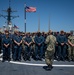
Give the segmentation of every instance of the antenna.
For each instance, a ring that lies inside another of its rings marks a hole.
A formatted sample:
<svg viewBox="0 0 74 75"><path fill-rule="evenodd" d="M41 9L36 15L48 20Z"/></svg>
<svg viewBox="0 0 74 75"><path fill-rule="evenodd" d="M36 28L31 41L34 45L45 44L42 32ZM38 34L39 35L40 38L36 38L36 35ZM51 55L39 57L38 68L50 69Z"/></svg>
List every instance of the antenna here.
<svg viewBox="0 0 74 75"><path fill-rule="evenodd" d="M49 22L48 27L48 31L50 31L50 16L49 18Z"/></svg>
<svg viewBox="0 0 74 75"><path fill-rule="evenodd" d="M40 17L39 15L38 24L38 32L40 32Z"/></svg>
<svg viewBox="0 0 74 75"><path fill-rule="evenodd" d="M10 8L10 4L11 0L9 0L9 6Z"/></svg>

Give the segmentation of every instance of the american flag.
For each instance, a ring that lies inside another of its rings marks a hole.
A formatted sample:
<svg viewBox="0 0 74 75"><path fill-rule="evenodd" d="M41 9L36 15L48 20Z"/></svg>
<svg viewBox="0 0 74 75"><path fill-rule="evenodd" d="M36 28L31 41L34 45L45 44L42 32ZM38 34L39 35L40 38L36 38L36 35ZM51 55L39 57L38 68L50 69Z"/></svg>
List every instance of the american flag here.
<svg viewBox="0 0 74 75"><path fill-rule="evenodd" d="M14 29L15 28L19 29L18 26L14 25Z"/></svg>
<svg viewBox="0 0 74 75"><path fill-rule="evenodd" d="M36 8L34 7L30 7L26 6L26 12L36 12Z"/></svg>

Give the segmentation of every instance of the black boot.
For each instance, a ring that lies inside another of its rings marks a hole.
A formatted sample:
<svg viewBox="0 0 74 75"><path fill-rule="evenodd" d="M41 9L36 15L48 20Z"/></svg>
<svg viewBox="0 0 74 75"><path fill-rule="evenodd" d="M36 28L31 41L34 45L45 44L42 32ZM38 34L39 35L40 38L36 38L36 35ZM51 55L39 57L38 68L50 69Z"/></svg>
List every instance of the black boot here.
<svg viewBox="0 0 74 75"><path fill-rule="evenodd" d="M51 65L49 65L44 68L46 71L52 71L50 70L54 67Z"/></svg>

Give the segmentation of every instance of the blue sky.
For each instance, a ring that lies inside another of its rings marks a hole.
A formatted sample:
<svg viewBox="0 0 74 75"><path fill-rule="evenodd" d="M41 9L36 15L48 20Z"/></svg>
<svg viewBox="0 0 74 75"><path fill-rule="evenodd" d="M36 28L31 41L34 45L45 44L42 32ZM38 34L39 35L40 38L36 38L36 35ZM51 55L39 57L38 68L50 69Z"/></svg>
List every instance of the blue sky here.
<svg viewBox="0 0 74 75"><path fill-rule="evenodd" d="M24 15L24 6L25 2L27 6L29 6L36 7L37 11L34 13L28 13L27 11L26 16L26 27L27 25L26 30L28 32L34 32L38 31L38 26L39 18L40 16L40 31L43 32L41 31L47 32L49 29L49 23L50 25L50 29L54 31L58 31L63 30L67 32L71 31L69 30L74 30L74 0L11 0L11 6L12 10L17 10L17 12L13 12L12 15L15 16L19 15L19 18L16 18L12 20L12 24L14 25L14 24L18 26L20 31L25 31L24 28L24 22L25 24ZM2 10L6 10L9 6L9 0L0 0L0 14L6 15L7 13L2 11ZM4 22L7 22L5 21L7 20L2 17L0 17L0 28L7 23Z"/></svg>

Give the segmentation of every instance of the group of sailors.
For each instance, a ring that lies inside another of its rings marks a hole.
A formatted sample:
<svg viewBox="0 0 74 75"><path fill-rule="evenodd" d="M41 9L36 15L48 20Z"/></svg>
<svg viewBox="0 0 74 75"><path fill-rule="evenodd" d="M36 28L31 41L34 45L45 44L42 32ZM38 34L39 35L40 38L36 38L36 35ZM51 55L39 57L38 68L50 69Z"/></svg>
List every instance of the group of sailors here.
<svg viewBox="0 0 74 75"><path fill-rule="evenodd" d="M53 57L53 58L59 61L61 60L63 61L67 60L70 61L74 61L74 36L72 32L68 34L62 30L63 31L52 33L54 32L50 31L47 33L44 32L40 33L42 32L32 33L27 33L16 31L14 31L14 34L10 34L8 30L5 30L5 33L1 33L0 31L0 53L3 53L2 62L7 61L5 60L11 61L9 60L13 59L13 61L20 61L23 59L21 58L22 56L25 61L28 60L30 61L32 57L34 60L41 60L42 62L42 59L47 59L47 57L48 51L52 51L52 53L50 53L50 57L54 56ZM55 37L53 38L52 36L50 37L47 36L52 35ZM52 43L51 41L52 39ZM47 54L46 52L47 50Z"/></svg>

